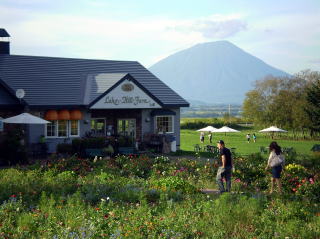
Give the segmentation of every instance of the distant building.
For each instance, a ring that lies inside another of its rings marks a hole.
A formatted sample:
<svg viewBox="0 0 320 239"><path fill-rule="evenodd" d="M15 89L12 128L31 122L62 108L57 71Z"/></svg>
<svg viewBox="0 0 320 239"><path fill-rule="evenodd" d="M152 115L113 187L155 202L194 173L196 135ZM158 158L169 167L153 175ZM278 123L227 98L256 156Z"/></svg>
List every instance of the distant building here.
<svg viewBox="0 0 320 239"><path fill-rule="evenodd" d="M152 134L163 133L175 136L177 147L180 147L180 107L188 107L189 103L166 85L139 63L135 61L121 61L80 59L49 57L10 55L10 48L9 35L4 29L0 29L0 117L4 118L18 114L26 110L31 113L52 122L46 125L28 125L28 143L37 143L41 135L45 136L50 152L54 152L58 143L69 142L74 138L90 134L94 136L112 136L116 137L120 135L129 136L140 142L146 134ZM21 101L17 98L15 92L22 88L25 92L25 96Z"/></svg>

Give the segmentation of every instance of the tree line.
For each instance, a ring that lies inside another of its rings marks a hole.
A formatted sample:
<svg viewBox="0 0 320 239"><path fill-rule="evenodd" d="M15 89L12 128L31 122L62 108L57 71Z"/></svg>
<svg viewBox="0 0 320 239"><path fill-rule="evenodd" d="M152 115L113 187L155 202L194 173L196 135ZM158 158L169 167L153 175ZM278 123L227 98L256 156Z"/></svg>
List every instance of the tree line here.
<svg viewBox="0 0 320 239"><path fill-rule="evenodd" d="M304 134L308 134L312 137L320 135L320 72L308 70L304 70L292 76L284 77L278 77L268 76L261 80L255 82L254 89L246 93L246 96L243 103L243 117L247 120L252 122L258 126L266 126L275 125L293 131L294 133L301 132Z"/></svg>

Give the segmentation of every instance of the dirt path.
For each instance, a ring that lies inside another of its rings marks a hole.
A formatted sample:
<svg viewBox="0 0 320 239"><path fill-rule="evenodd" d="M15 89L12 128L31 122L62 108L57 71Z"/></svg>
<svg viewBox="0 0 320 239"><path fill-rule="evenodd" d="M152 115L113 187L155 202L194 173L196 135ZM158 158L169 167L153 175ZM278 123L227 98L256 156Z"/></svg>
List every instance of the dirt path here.
<svg viewBox="0 0 320 239"><path fill-rule="evenodd" d="M208 194L220 194L220 191L216 189L212 189L204 188L206 189L201 189L201 192Z"/></svg>

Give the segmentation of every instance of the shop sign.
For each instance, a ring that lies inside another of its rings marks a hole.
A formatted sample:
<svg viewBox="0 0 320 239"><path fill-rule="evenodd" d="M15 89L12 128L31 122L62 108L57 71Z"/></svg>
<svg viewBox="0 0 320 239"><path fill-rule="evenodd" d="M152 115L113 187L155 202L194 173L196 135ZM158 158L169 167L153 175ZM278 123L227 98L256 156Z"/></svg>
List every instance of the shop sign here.
<svg viewBox="0 0 320 239"><path fill-rule="evenodd" d="M154 100L135 84L126 80L97 102L90 108L95 109L106 109L127 108L161 108L161 106L156 102Z"/></svg>

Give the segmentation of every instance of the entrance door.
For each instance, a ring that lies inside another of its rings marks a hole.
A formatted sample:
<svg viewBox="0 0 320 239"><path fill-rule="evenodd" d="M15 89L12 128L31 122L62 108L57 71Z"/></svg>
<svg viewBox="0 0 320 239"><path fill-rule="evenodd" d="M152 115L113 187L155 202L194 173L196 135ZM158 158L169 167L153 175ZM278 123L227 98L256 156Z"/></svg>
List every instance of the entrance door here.
<svg viewBox="0 0 320 239"><path fill-rule="evenodd" d="M92 135L96 137L105 136L106 134L106 126L105 119L103 118L92 118L91 121L91 131Z"/></svg>
<svg viewBox="0 0 320 239"><path fill-rule="evenodd" d="M118 126L117 128L118 134L124 136L128 136L134 139L135 139L136 135L136 120L134 119L119 119L118 122Z"/></svg>

